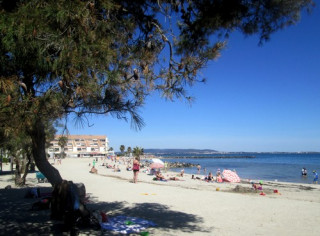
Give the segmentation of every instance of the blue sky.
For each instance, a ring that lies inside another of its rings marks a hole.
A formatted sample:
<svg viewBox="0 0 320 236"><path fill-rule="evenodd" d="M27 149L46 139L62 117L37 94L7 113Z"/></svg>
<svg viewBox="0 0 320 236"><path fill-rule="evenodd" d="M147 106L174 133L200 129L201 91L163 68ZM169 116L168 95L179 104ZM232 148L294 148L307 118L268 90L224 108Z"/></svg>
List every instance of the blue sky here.
<svg viewBox="0 0 320 236"><path fill-rule="evenodd" d="M145 106L140 110L146 125L141 131L136 131L130 128L130 123L110 117L95 117L90 122L94 126L78 129L70 123L69 128L70 134L88 134L107 135L111 145L117 152L122 144L127 147L160 148L194 148L203 149L207 148L222 151L320 151L320 10L318 5L314 10L312 15L303 14L300 22L296 25L273 34L270 41L259 47L257 37L245 37L237 32L231 35L228 45L218 60L210 63L203 73L207 80L205 84L201 83L190 89L189 93L196 98L191 106L185 102L178 100L174 102L165 101L156 94L148 99Z"/></svg>

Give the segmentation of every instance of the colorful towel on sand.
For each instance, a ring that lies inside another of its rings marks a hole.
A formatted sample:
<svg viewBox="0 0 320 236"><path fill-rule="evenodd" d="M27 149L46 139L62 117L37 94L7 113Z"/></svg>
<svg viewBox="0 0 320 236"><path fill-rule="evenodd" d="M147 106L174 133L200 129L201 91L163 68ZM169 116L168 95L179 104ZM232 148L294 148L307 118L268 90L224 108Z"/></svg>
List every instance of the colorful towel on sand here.
<svg viewBox="0 0 320 236"><path fill-rule="evenodd" d="M156 226L156 224L151 221L145 220L140 218L124 216L118 216L114 217L108 218L108 222L103 222L101 223L101 227L102 229L114 231L123 234L138 233L146 229L147 227L152 226Z"/></svg>

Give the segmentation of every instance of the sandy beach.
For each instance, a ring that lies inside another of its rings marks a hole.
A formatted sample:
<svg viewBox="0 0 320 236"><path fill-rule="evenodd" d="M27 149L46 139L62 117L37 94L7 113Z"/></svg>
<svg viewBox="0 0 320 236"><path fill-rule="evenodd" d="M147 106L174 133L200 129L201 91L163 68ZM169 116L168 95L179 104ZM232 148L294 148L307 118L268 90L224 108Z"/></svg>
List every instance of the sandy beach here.
<svg viewBox="0 0 320 236"><path fill-rule="evenodd" d="M186 174L177 181L154 181L153 177L141 171L139 175L139 181L136 185L132 181L133 175L132 171L126 171L125 166L120 163L121 172L116 172L101 165L101 159L96 164L99 174L89 174L91 159L63 159L61 165L54 165L60 172L63 178L78 183L84 183L90 201L87 206L91 211L103 211L110 217L121 215L143 218L154 222L157 226L148 228L149 235L287 235L320 235L320 185L264 181L263 189L264 195L260 195L260 191L256 192L251 190L251 184L245 180L240 183L218 183L192 179L190 174ZM36 200L23 198L26 188L14 188L11 174L2 174L0 178L0 196L1 200L0 207L0 235L7 235L12 232L16 235L54 235L54 222L49 219L49 211L30 211L30 205ZM27 175L27 183L28 187L38 186L48 191L52 190L49 183L37 183L35 172ZM91 232L81 232L82 235L101 235L99 232L89 231ZM164 173L165 178L178 175L173 172ZM102 235L112 235L111 231L106 231ZM3 189L8 185L12 185L12 189ZM34 227L38 228L36 232L31 231ZM4 170L10 166L4 164ZM112 164L110 160L106 162ZM278 193L273 192L278 189Z"/></svg>

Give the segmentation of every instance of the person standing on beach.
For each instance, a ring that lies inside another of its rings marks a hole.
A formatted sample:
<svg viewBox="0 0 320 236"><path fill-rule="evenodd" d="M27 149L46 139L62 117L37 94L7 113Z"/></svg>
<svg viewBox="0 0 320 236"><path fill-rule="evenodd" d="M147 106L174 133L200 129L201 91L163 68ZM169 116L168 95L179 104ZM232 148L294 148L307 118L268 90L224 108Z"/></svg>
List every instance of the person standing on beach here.
<svg viewBox="0 0 320 236"><path fill-rule="evenodd" d="M313 182L314 184L318 184L318 173L314 170L313 172L314 178Z"/></svg>
<svg viewBox="0 0 320 236"><path fill-rule="evenodd" d="M200 174L201 167L199 163L197 166L198 174Z"/></svg>
<svg viewBox="0 0 320 236"><path fill-rule="evenodd" d="M303 167L301 173L302 175L303 176L307 176L307 170L304 166L304 169Z"/></svg>
<svg viewBox="0 0 320 236"><path fill-rule="evenodd" d="M133 175L134 173L133 179L133 183L137 183L138 175L140 168L140 164L138 158L136 158L138 157L134 158L133 163L133 169L132 167L133 171Z"/></svg>

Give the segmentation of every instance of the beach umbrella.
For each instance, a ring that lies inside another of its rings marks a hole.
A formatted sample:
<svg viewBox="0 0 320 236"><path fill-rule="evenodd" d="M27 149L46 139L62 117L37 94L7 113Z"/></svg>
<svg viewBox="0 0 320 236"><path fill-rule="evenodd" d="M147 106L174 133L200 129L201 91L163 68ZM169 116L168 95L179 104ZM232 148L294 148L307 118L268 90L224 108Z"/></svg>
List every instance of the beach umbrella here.
<svg viewBox="0 0 320 236"><path fill-rule="evenodd" d="M159 163L155 162L154 162L152 163L151 163L150 167L149 165L150 169L157 169L164 168L164 164Z"/></svg>
<svg viewBox="0 0 320 236"><path fill-rule="evenodd" d="M151 163L158 163L164 165L164 162L161 160L157 158L155 158L151 160Z"/></svg>
<svg viewBox="0 0 320 236"><path fill-rule="evenodd" d="M234 171L228 170L224 170L222 173L223 177L223 180L227 182L239 183L240 182L240 178L239 177Z"/></svg>

